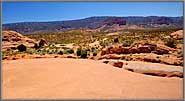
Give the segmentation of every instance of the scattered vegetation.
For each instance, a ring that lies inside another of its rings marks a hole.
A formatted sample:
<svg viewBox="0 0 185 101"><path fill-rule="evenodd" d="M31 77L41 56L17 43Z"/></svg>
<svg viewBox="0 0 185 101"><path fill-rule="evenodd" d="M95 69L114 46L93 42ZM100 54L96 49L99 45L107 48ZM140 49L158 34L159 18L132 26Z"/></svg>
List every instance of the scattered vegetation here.
<svg viewBox="0 0 185 101"><path fill-rule="evenodd" d="M176 48L176 43L177 43L175 39L174 38L170 38L165 40L165 45L166 45L172 48Z"/></svg>
<svg viewBox="0 0 185 101"><path fill-rule="evenodd" d="M21 52L26 51L26 49L27 49L25 45L21 44L22 45L17 46L17 49Z"/></svg>
<svg viewBox="0 0 185 101"><path fill-rule="evenodd" d="M87 58L87 51L85 50L81 50L81 58Z"/></svg>
<svg viewBox="0 0 185 101"><path fill-rule="evenodd" d="M134 59L130 56L123 56L120 58L121 60L130 61Z"/></svg>
<svg viewBox="0 0 185 101"><path fill-rule="evenodd" d="M94 51L93 54L93 56L96 56L97 55L97 51Z"/></svg>
<svg viewBox="0 0 185 101"><path fill-rule="evenodd" d="M63 55L63 52L61 51L58 52L59 55Z"/></svg>
<svg viewBox="0 0 185 101"><path fill-rule="evenodd" d="M68 49L61 52L64 54L73 54L75 52L71 49Z"/></svg>
<svg viewBox="0 0 185 101"><path fill-rule="evenodd" d="M81 49L79 47L77 50L77 56L81 56Z"/></svg>
<svg viewBox="0 0 185 101"><path fill-rule="evenodd" d="M118 43L119 42L118 38L115 38L114 41L114 43Z"/></svg>
<svg viewBox="0 0 185 101"><path fill-rule="evenodd" d="M30 38L36 39L37 41L41 41L39 43L34 45L34 48L29 49L25 46L22 44L17 47L17 49L12 49L3 53L3 56L14 55L23 53L30 54L37 54L41 55L50 54L61 54L59 55L68 54L74 54L82 58L86 58L90 55L96 56L100 50L106 47L111 46L115 44L122 44L122 46L126 47L130 46L135 42L137 42L143 40L147 40L156 41L162 40L165 44L166 45L170 47L175 48L178 43L183 43L183 40L177 40L172 38L168 39L165 39L164 37L171 34L171 33L176 31L180 29L178 29L173 28L159 29L154 28L154 29L134 30L124 30L121 34L114 36L106 36L107 33L103 32L92 32L75 30L61 33L62 32L54 33L42 33L26 35ZM78 48L74 53L74 50L65 47L65 44L69 44L70 43L74 43L74 46L78 46L81 48ZM89 47L89 44L94 42L97 41L100 43L100 48L99 46L93 47ZM133 59L132 58L126 57L125 57L120 58L128 61ZM49 43L51 43L46 46L44 46L45 42ZM183 55L179 53L180 57L181 56ZM40 40L42 39L46 39L44 40Z"/></svg>

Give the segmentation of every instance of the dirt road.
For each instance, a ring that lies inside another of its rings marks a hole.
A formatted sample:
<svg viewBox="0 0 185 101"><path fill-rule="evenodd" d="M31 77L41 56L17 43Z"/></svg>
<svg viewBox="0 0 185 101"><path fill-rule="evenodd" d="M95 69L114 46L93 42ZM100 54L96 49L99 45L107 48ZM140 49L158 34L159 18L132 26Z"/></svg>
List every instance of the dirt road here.
<svg viewBox="0 0 185 101"><path fill-rule="evenodd" d="M56 58L45 58L41 59L25 59L5 61L2 62L3 82L2 87L3 85L2 93L3 99L19 98L50 99L67 99L65 98L74 99L82 99L80 98L89 99L115 99L113 98L120 99L154 99L152 98L159 99L182 99L183 95L183 79L174 77L170 78L162 77L151 76L132 72L125 70L122 68L118 68L92 60Z"/></svg>

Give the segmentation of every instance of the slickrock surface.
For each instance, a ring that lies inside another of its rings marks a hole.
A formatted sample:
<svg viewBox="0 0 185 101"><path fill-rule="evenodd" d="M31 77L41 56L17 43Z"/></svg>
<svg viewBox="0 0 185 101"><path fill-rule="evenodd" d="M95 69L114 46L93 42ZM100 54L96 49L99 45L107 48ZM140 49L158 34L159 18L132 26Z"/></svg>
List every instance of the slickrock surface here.
<svg viewBox="0 0 185 101"><path fill-rule="evenodd" d="M118 67L117 65L109 64L110 63L120 63L118 64L122 63L122 67L119 68L123 68L129 71L130 71L143 74L154 76L169 77L178 77L183 78L183 67L181 66L165 65L166 64L152 63L145 62L133 61L128 61L120 60L116 60L110 59L112 60L105 59L101 60L100 61L100 62L107 63L107 64L112 65L116 67Z"/></svg>
<svg viewBox="0 0 185 101"><path fill-rule="evenodd" d="M99 62L93 60L81 59L52 58L43 58L41 59L26 59L12 60L8 61L4 60L2 63L2 74L3 72L2 79L3 79L2 84L2 93L3 99L22 98L45 99L82 99L80 98L89 99L115 99L113 98L120 99L182 99L183 95L183 78L172 77L170 78L145 75L128 71L121 68L114 67L110 65Z"/></svg>
<svg viewBox="0 0 185 101"><path fill-rule="evenodd" d="M170 77L181 77L182 79L183 75L183 67L181 66L175 66L162 64L156 63L151 63L141 62L129 61L128 65L127 65L124 67L125 69L140 73L151 75L157 76Z"/></svg>

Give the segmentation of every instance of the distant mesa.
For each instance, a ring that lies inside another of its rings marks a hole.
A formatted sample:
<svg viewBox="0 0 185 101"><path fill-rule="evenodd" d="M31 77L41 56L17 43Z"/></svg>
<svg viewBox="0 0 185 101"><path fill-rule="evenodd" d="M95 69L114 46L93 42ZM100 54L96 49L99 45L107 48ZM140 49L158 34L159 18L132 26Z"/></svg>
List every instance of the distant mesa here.
<svg viewBox="0 0 185 101"><path fill-rule="evenodd" d="M132 28L130 29L137 28L152 28L171 27L178 27L183 28L183 17L161 17L157 16L139 17L135 16L123 17L103 16L98 16L100 17L91 17L83 19L74 20L62 21L40 22L23 22L17 23L3 24L2 29L5 30L13 30L18 32L22 34L28 34L42 32L62 32L72 30L86 29L87 30L93 30L110 31L127 29Z"/></svg>
<svg viewBox="0 0 185 101"><path fill-rule="evenodd" d="M101 27L103 25L113 26L112 25L116 24L121 26L122 25L126 25L126 20L122 19L124 18L118 17L111 17L109 18L108 18L101 23Z"/></svg>

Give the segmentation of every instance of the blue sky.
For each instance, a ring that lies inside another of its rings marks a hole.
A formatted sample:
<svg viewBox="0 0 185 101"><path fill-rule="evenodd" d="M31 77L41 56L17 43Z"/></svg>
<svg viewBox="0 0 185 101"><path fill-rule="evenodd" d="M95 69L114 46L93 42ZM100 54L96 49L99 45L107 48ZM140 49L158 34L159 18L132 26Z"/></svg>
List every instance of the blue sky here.
<svg viewBox="0 0 185 101"><path fill-rule="evenodd" d="M79 19L94 16L183 16L183 2L3 2L2 7L2 19L3 23L25 22L29 22L36 21L34 22L45 21L53 21L70 20Z"/></svg>

